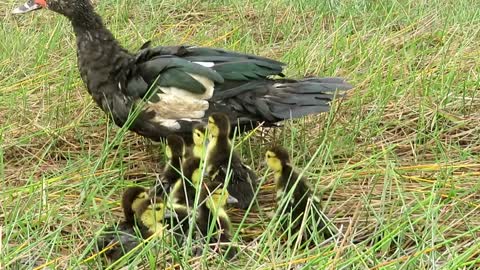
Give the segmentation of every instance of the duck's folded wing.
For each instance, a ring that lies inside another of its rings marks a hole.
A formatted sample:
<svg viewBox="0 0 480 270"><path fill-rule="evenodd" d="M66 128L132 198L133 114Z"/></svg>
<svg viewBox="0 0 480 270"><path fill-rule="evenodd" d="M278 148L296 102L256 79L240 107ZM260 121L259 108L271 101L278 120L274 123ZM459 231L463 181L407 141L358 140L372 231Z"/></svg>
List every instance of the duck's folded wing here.
<svg viewBox="0 0 480 270"><path fill-rule="evenodd" d="M282 71L285 64L281 62L264 57L248 54L234 52L216 48L199 47L191 46L160 46L153 48L145 48L141 50L137 56L137 61L141 62L150 59L158 57L168 57L175 56L195 64L201 65L218 73L225 81L225 83L216 85L217 90L221 91L232 87L239 83L244 83L251 80L264 79L271 76L278 75L283 77Z"/></svg>
<svg viewBox="0 0 480 270"><path fill-rule="evenodd" d="M143 98L147 93L151 93L150 97L150 101L154 102L159 97L154 94L166 94L180 96L186 96L203 99L207 99L211 97L215 83L222 83L224 80L220 74L210 68L192 62L173 55L159 55L137 63L132 67L127 81L126 92L128 96Z"/></svg>

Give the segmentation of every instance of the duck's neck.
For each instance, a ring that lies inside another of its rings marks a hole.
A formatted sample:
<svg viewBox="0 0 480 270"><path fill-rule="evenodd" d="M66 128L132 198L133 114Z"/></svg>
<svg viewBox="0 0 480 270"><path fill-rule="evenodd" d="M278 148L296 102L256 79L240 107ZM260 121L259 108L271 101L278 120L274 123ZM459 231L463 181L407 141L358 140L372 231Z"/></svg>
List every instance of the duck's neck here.
<svg viewBox="0 0 480 270"><path fill-rule="evenodd" d="M115 41L113 34L106 28L101 17L95 12L91 6L86 6L81 9L73 16L69 18L73 27L75 34L77 38L77 41L85 38L85 40L94 42L99 39L104 40L111 41ZM122 47L117 44L120 48Z"/></svg>
<svg viewBox="0 0 480 270"><path fill-rule="evenodd" d="M225 210L223 206L218 205L215 203L209 200L208 202L207 200L207 207L210 211L215 217L222 217L222 218L226 216L228 219L228 215L227 215Z"/></svg>
<svg viewBox="0 0 480 270"><path fill-rule="evenodd" d="M105 26L100 16L94 11L92 7L84 7L74 16L69 18L72 24L76 36L77 44L77 48L78 66L83 80L87 86L88 90L94 97L97 103L101 103L92 91L98 90L103 91L100 87L118 79L118 77L123 75L121 71L124 67L128 65L131 56L115 39L113 35ZM103 96L98 93L99 96Z"/></svg>
<svg viewBox="0 0 480 270"><path fill-rule="evenodd" d="M76 34L86 29L89 30L107 30L104 25L101 17L94 11L92 7L85 7L78 11L76 15L69 18L73 26L74 30Z"/></svg>

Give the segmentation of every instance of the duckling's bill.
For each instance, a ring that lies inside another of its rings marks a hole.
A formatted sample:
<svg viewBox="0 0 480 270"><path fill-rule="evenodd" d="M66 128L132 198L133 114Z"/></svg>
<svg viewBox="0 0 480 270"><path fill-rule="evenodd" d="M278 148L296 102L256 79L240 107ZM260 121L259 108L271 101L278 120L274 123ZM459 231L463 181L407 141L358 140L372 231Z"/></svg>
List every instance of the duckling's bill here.
<svg viewBox="0 0 480 270"><path fill-rule="evenodd" d="M167 208L166 210L165 208L164 215L164 219L177 219L178 217L177 213L173 210Z"/></svg>
<svg viewBox="0 0 480 270"><path fill-rule="evenodd" d="M231 195L229 194L227 198L227 204L237 204L239 202L238 199L237 199Z"/></svg>

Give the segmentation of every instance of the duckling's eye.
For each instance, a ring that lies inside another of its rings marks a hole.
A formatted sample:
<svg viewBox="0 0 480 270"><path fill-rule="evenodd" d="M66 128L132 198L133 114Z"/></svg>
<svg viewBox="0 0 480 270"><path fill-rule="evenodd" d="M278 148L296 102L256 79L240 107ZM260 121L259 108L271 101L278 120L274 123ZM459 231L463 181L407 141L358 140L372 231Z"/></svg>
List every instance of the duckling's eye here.
<svg viewBox="0 0 480 270"><path fill-rule="evenodd" d="M155 211L160 211L163 209L159 206L157 206L156 208L155 206Z"/></svg>

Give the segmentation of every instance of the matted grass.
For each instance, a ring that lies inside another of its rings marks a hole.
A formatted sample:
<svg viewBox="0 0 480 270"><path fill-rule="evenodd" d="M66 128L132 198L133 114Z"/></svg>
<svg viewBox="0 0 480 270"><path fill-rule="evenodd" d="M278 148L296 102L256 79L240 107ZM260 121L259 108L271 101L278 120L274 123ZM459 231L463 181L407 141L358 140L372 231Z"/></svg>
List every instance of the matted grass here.
<svg viewBox="0 0 480 270"><path fill-rule="evenodd" d="M356 86L347 99L334 105L333 113L287 122L283 128L262 130L245 139L239 147L242 156L258 173L264 183L260 191L261 211L249 214L243 223L243 213L237 210L229 211L236 226L242 224L237 243L245 249L236 261L224 262L212 252L200 257L182 257L182 250L153 252L153 246L161 246L158 241L150 242L132 264L147 268L154 267L165 253L185 269L263 269L286 269L290 267L321 269L472 269L480 267L480 157L480 13L480 3L465 0L419 1L408 0L390 1L349 0L345 1L290 0L170 1L106 1L97 2L97 10L115 35L128 49L136 50L147 39L158 45L189 44L219 47L271 57L289 63L286 74L292 77L317 75L345 77ZM119 199L125 187L135 184L149 186L160 171L164 160L163 149L134 134L119 131L93 103L81 81L76 66L75 43L69 22L50 12L40 11L18 17L8 14L18 1L7 0L1 8L0 77L0 238L0 268L13 269L48 268L69 269L89 269L102 267L102 261L92 253L93 238L99 230L121 218ZM280 143L291 150L295 163L316 188L323 193L325 214L342 230L342 237L310 249L289 249L272 230L275 225L270 218L275 205L272 178L262 163L264 151L273 142Z"/></svg>

